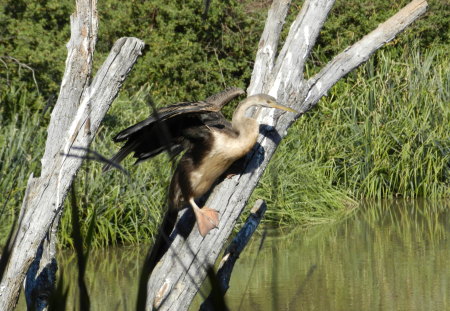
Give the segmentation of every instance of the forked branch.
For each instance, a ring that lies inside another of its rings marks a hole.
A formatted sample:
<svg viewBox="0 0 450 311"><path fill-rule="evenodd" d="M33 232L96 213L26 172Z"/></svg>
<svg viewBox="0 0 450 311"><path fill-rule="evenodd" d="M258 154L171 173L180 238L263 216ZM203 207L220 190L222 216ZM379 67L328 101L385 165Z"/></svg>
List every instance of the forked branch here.
<svg viewBox="0 0 450 311"><path fill-rule="evenodd" d="M247 157L247 165L241 175L226 180L216 187L205 205L220 211L220 229L212 232L203 239L195 230L185 239L174 231L172 245L152 274L148 283L147 309L157 308L161 310L186 310L206 275L207 268L214 264L221 249L231 233L237 220L281 139L285 136L290 125L301 115L316 105L318 101L339 79L366 60L376 50L394 37L425 12L427 5L426 0L415 0L357 43L339 55L318 74L306 83L302 71L307 57L333 3L333 0L306 0L301 11L292 27L278 58L274 58L276 54L280 31L279 25L286 14L290 2L280 0L273 3L260 44L248 93L252 94L264 91L276 96L280 103L296 108L302 113L295 117L271 111L261 113L260 123L270 125L263 130L258 140L259 144ZM174 251L183 256L173 256Z"/></svg>

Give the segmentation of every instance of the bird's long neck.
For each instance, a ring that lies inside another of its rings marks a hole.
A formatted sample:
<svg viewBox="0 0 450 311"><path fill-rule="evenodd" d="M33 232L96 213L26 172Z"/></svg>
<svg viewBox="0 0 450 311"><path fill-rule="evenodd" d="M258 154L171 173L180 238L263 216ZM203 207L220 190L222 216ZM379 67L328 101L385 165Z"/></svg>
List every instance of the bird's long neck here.
<svg viewBox="0 0 450 311"><path fill-rule="evenodd" d="M238 106L235 111L233 115L232 122L232 127L238 134L236 145L239 150L239 157L244 155L253 147L256 142L259 131L259 125L256 120L245 115L247 109L255 104L250 101L242 101Z"/></svg>
<svg viewBox="0 0 450 311"><path fill-rule="evenodd" d="M240 103L233 113L232 122L232 128L239 132L239 136L250 134L248 132L253 132L258 130L258 125L256 120L245 115L248 108L249 108L255 104L250 101L245 100Z"/></svg>

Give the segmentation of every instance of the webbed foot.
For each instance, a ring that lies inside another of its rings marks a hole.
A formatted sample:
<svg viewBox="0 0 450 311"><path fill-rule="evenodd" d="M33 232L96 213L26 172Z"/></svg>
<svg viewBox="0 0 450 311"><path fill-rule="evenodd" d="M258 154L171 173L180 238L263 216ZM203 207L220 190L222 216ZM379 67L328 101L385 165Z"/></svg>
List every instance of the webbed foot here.
<svg viewBox="0 0 450 311"><path fill-rule="evenodd" d="M200 209L194 208L194 212L195 214L199 232L203 236L201 237L205 237L209 231L213 229L218 227L219 223L219 215L218 211L207 207L204 207Z"/></svg>

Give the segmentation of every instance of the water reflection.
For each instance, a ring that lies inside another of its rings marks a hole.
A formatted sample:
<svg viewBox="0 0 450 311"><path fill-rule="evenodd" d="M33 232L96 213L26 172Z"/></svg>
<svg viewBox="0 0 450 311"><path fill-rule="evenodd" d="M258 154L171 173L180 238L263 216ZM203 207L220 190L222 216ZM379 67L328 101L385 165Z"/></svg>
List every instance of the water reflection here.
<svg viewBox="0 0 450 311"><path fill-rule="evenodd" d="M226 299L231 310L450 310L450 220L449 203L391 201L382 203L367 203L354 214L339 223L317 226L306 231L294 229L271 231L258 254L260 237L255 237L236 265ZM134 310L139 270L147 248L141 247L123 247L96 251L90 256L87 274L87 282L90 291L92 310ZM65 252L60 260L66 279L76 280L75 274L76 264L74 254ZM70 302L72 310L76 282L72 286ZM201 298L197 297L191 309L196 311Z"/></svg>
<svg viewBox="0 0 450 311"><path fill-rule="evenodd" d="M259 310L450 310L450 276L450 216L448 205L419 202L390 202L379 204L367 204L351 217L338 224L316 227L307 231L288 232L268 239L255 264L256 265L248 291L243 293L254 258L255 244L236 268L227 300L232 310Z"/></svg>

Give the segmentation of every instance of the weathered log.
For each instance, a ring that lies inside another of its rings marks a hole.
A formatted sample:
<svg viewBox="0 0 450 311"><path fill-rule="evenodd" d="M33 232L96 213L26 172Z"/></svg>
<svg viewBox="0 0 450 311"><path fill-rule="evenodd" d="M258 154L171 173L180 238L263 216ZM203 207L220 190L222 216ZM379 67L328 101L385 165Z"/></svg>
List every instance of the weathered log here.
<svg viewBox="0 0 450 311"><path fill-rule="evenodd" d="M219 295L224 296L229 287L230 278L235 264L240 255L248 243L253 234L256 230L265 213L267 206L263 200L257 200L251 212L244 225L229 245L225 250L217 272L216 278L218 281L219 288L214 289L203 303L200 308L201 311L214 310L214 300L216 299L215 295Z"/></svg>
<svg viewBox="0 0 450 311"><path fill-rule="evenodd" d="M172 233L173 241L171 247L154 270L149 280L147 290L147 309L170 310L186 310L204 279L206 275L207 268L213 265L220 251L230 234L239 216L280 141L286 134L289 127L299 116L312 108L338 80L365 61L376 50L395 36L426 11L427 4L426 0L415 0L358 42L337 56L314 77L306 81L303 76L303 69L306 59L312 48L325 19L334 1L330 0L306 0L298 16L290 30L288 37L279 55L273 63L277 47L278 37L275 41L267 38L261 40L255 63L258 67L254 69L250 86L248 90L249 95L261 92L265 92L275 96L279 102L299 110L300 114L294 117L273 110L262 112L259 122L270 126L263 127L257 145L247 157L246 166L242 174L224 181L216 187L206 203L208 207L216 209L220 212L219 230L213 230L204 239L194 230L187 238L183 237L178 228ZM279 37L279 30L275 29L273 19L285 15L289 1L274 1L270 10L265 32L269 36ZM174 257L174 252L180 255Z"/></svg>
<svg viewBox="0 0 450 311"><path fill-rule="evenodd" d="M115 44L108 57L91 82L92 63L97 35L97 12L95 0L76 0L76 11L71 17L71 38L67 45L68 53L65 70L58 99L51 116L44 155L41 161L42 165L41 176L36 178L30 175L21 212L21 218L13 244L10 259L0 284L0 310L12 310L17 302L20 287L28 270L36 255L38 249L61 210L68 190L82 162L82 158L66 156L73 153L83 156L85 152L83 148L72 151L73 146L88 147L110 105L116 96L122 84L144 47L144 42L135 38L121 38Z"/></svg>
<svg viewBox="0 0 450 311"><path fill-rule="evenodd" d="M39 246L35 257L27 272L24 284L25 288L24 292L27 306L27 310L42 311L48 310L49 302L51 298L56 280L56 274L58 267L56 257L56 237L60 213L53 223L51 228Z"/></svg>

